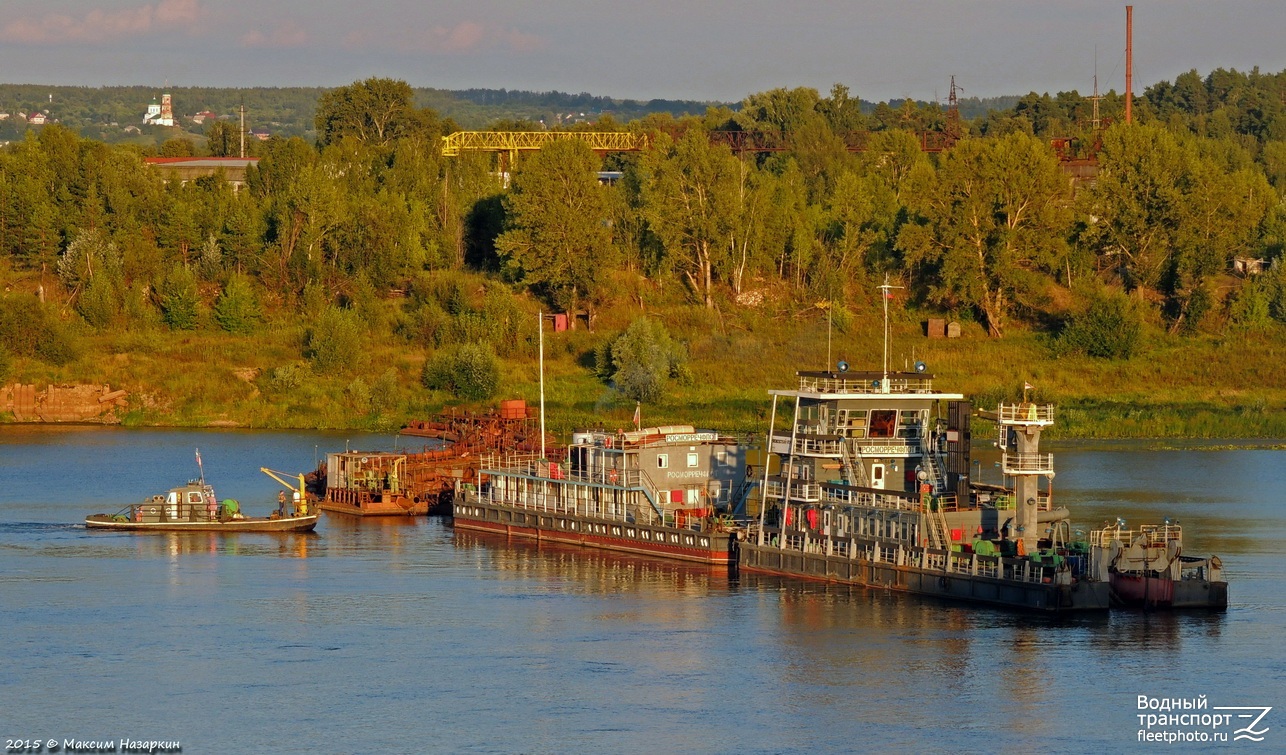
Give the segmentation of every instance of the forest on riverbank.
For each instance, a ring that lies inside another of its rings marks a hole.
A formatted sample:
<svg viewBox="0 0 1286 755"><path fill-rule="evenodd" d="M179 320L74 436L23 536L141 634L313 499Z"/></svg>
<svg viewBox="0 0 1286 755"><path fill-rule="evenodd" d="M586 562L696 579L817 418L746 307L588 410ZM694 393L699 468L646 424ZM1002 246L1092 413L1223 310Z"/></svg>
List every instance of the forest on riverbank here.
<svg viewBox="0 0 1286 755"><path fill-rule="evenodd" d="M608 117L574 128L645 133L647 148L600 157L578 140L559 141L519 159L502 183L493 154L441 155L440 138L453 127L403 83L373 78L319 94L312 140L279 137L259 145L262 158L240 192L216 175L180 186L145 165L137 146L104 144L54 124L32 131L0 153L0 384L102 383L131 392L123 420L135 424L392 429L448 405L489 406L502 397L536 398L537 312L568 312L573 329L546 335L546 386L552 426L627 425L639 400L646 420L762 432L772 388L790 386L796 369L822 369L842 359L860 369L880 367L885 301L891 318L891 369L924 360L944 388L963 391L983 405L1018 395L1025 381L1060 409L1058 435L1080 437L1286 437L1286 385L1277 366L1286 362L1286 105L1286 73L1219 71L1154 84L1135 100L1133 124L1123 124L1121 97L1102 98L1095 129L1092 100L1074 92L1020 97L1012 107L967 119L933 104L864 107L846 88L773 90L689 118L657 113L624 123ZM775 151L732 151L729 132L782 145ZM959 323L960 339L927 339L930 318ZM170 153L209 153L213 140L170 145ZM1072 181L1071 161L1096 165L1096 179ZM949 149L926 152L926 133L949 135Z"/></svg>

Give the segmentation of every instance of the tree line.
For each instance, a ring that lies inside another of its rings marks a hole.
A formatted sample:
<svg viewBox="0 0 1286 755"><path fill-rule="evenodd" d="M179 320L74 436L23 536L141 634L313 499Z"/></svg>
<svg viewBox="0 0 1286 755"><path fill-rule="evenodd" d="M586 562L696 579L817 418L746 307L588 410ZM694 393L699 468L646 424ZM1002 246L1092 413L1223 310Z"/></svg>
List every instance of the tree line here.
<svg viewBox="0 0 1286 755"><path fill-rule="evenodd" d="M1286 238L1286 116L1282 104L1286 75L1218 71L1151 86L1136 103L1137 124L1120 123L1121 98L1102 100L1100 129L1087 122L1089 99L1075 93L1022 97L1012 109L958 121L935 104L865 107L845 87L780 89L750 95L737 108L711 107L701 116L651 115L623 124L607 118L586 128L646 130L653 138L643 152L598 156L578 141L557 142L520 160L503 182L493 155L440 156L439 140L456 125L421 106L406 82L372 78L320 94L312 126L316 139L276 138L264 144L241 192L216 175L180 185L143 165L138 148L105 145L54 124L0 150L0 253L12 268L55 286L83 325L97 329L156 327L254 332L269 313L295 313L319 324L330 307L329 330L340 338L352 317L432 348L443 345L444 315L461 316L426 277L441 271L476 271L539 296L557 310L593 312L613 301L612 275L621 270L683 287L696 305L732 310L771 295L826 301L840 319L866 307L875 283L891 276L920 305L981 325L998 338L1017 325L1058 330L1105 301L1111 316L1153 317L1176 332L1193 332L1212 321L1261 328L1286 320L1286 284L1279 261ZM784 151L738 154L710 134L726 130L787 135ZM1068 138L1074 156L1095 161L1097 180L1074 183L1050 143L1051 134ZM1268 272L1227 289L1226 273L1237 255L1269 261ZM484 340L503 351L506 328L455 324L456 340ZM386 322L368 304L393 290L409 292L396 322ZM921 151L921 132L957 128L955 145L939 154ZM868 131L863 151L849 151L844 134ZM603 169L620 171L622 180L605 186L597 175Z"/></svg>

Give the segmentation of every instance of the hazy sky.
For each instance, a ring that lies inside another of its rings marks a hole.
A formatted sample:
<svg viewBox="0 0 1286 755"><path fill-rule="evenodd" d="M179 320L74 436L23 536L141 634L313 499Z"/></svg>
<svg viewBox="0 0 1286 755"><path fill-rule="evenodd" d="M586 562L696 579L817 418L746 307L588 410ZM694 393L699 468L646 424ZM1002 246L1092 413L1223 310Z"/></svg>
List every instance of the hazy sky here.
<svg viewBox="0 0 1286 755"><path fill-rule="evenodd" d="M1125 4L1095 0L683 0L361 0L0 0L0 82L82 85L141 84L187 86L335 86L374 76L402 79L415 86L456 89L473 87L588 92L615 98L733 100L775 87L812 86L824 93L837 81L865 100L945 98L953 75L967 97L1093 89L1096 59L1100 90L1124 90ZM1218 67L1278 72L1286 68L1286 0L1139 0L1134 3L1135 90L1194 68L1203 75Z"/></svg>

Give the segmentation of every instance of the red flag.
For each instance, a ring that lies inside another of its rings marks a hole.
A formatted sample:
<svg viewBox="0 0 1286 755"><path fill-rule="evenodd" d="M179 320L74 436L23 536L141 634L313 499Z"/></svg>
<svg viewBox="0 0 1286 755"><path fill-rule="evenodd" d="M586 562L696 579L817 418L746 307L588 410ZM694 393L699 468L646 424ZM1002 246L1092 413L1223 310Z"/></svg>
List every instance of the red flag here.
<svg viewBox="0 0 1286 755"><path fill-rule="evenodd" d="M641 402L636 402L636 408L633 417L633 423L635 424L636 430L641 429Z"/></svg>

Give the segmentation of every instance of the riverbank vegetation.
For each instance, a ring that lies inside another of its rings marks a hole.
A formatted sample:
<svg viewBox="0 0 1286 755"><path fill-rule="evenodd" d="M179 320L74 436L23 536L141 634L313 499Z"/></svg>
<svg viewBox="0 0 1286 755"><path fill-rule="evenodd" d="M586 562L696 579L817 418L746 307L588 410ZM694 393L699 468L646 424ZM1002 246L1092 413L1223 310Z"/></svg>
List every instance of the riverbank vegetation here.
<svg viewBox="0 0 1286 755"><path fill-rule="evenodd" d="M771 405L767 389L792 385L796 369L824 369L842 359L861 371L881 365L884 304L890 306L891 370L924 360L942 388L964 392L983 406L1017 398L1026 381L1039 401L1058 404L1057 437L1286 437L1286 267L1280 263L1286 238L1286 75L1218 71L1154 85L1134 104L1137 123L1094 130L1085 120L1091 103L1075 93L1022 97L1012 108L963 121L933 105L863 110L845 88L773 90L697 117L652 116L626 124L604 119L593 128L638 130L650 136L644 151L597 156L579 141L562 141L519 159L503 185L491 154L441 157L438 138L450 127L400 82L372 79L322 94L314 123L318 140L273 139L239 192L217 175L179 185L148 169L136 149L86 140L54 124L0 152L0 383L103 383L130 391L126 423L197 426L394 428L450 405L490 406L503 397L538 401L537 313L562 312L566 331L546 322L546 398L552 428L629 426L638 400L646 423L690 423L743 432L763 431ZM928 320L957 322L961 338L928 339ZM1095 165L1097 180L1072 181L1073 165ZM1100 104L1107 118L1119 118L1122 102L1111 94ZM928 133L955 146L927 152ZM733 152L746 139L776 147ZM601 184L598 170L616 171L620 179Z"/></svg>

